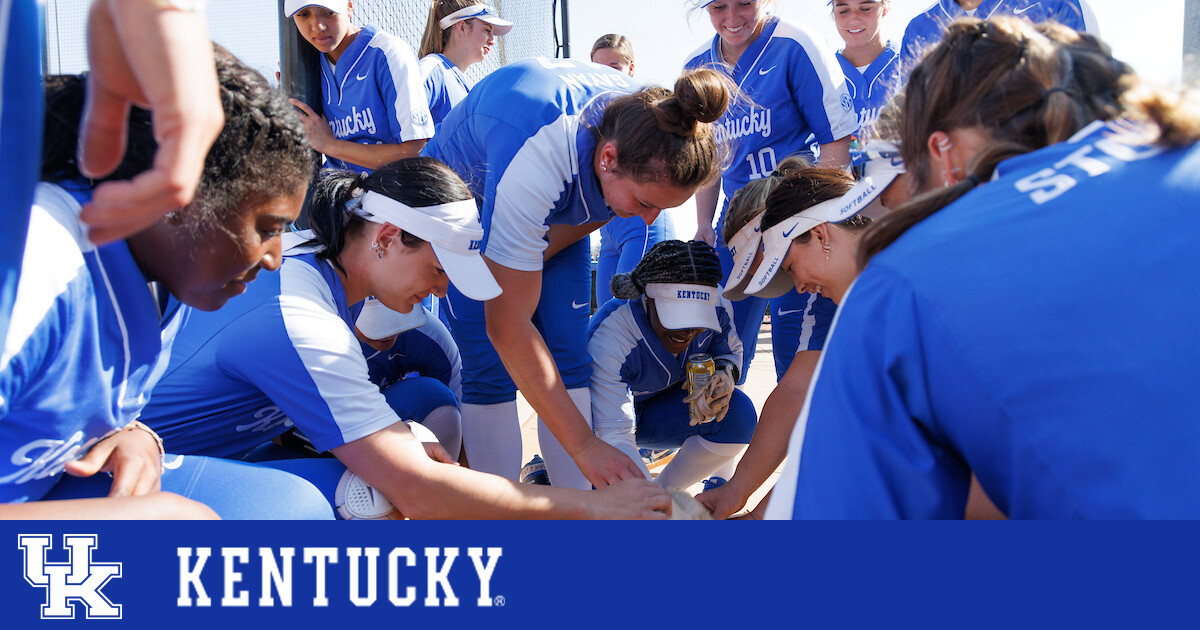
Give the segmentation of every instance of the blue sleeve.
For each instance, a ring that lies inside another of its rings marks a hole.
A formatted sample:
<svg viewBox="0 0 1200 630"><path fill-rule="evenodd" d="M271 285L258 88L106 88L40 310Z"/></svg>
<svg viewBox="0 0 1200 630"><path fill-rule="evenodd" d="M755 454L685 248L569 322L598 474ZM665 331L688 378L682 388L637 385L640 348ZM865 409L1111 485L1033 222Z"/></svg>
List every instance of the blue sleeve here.
<svg viewBox="0 0 1200 630"><path fill-rule="evenodd" d="M845 79L840 66L829 54L831 63L826 65L820 57L814 58L806 48L797 45L790 65L789 88L793 99L800 110L818 144L828 144L844 136L834 136L840 129L835 129L831 114L843 107L839 99L849 97L844 85ZM840 91L834 87L839 77L843 85ZM814 45L825 45L823 41ZM841 94L830 94L837 91ZM827 101L833 97L832 103Z"/></svg>
<svg viewBox="0 0 1200 630"><path fill-rule="evenodd" d="M932 355L945 366L954 350L937 346L945 336L925 314L904 279L870 267L857 280L838 313L809 396L792 437L787 467L775 492L785 495L772 500L771 517L806 519L883 518L963 518L971 473L962 459L946 444L933 416L935 387L962 397L983 396L965 375L953 380L955 370L940 370L933 381L930 365Z"/></svg>

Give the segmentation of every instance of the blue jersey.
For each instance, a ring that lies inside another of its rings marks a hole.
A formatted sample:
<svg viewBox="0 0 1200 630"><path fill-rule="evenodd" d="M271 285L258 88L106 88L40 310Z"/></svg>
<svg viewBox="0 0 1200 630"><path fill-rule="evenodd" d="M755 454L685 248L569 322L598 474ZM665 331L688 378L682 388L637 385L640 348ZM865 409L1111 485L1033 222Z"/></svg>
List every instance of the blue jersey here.
<svg viewBox="0 0 1200 630"><path fill-rule="evenodd" d="M820 36L806 28L776 17L768 18L759 36L740 57L734 68L723 62L720 50L720 37L715 35L709 44L692 53L684 66L689 69L709 67L728 73L747 98L733 104L716 124L717 140L732 143L730 165L722 175L723 190L728 198L750 181L769 175L783 159L806 148L811 134L820 145L830 143L854 133L857 122L852 99L847 91L845 78L830 48Z"/></svg>
<svg viewBox="0 0 1200 630"><path fill-rule="evenodd" d="M1026 19L1034 23L1054 20L1075 30L1099 36L1098 24L1093 13L1086 0L983 0L975 10L972 16L982 19L1004 16L1013 16ZM922 58L926 50L941 41L947 27L955 20L970 16L953 0L938 0L929 9L913 18L906 28L901 49L901 67L906 74Z"/></svg>
<svg viewBox="0 0 1200 630"><path fill-rule="evenodd" d="M41 149L43 94L41 79L41 60L39 4L25 0L0 0L0 15L5 16L0 29L0 163L0 172L4 173L4 194L0 199L0 217L5 227L0 232L0 339L4 339L21 269L22 249L25 240L34 187L38 179Z"/></svg>
<svg viewBox="0 0 1200 630"><path fill-rule="evenodd" d="M196 313L181 332L172 353L170 366L142 420L157 430L172 452L227 457L242 455L295 425L323 452L366 436L400 420L368 375L368 367L360 345L351 328L354 317L339 278L331 264L310 253L286 257L279 271L260 273L245 293L214 313Z"/></svg>
<svg viewBox="0 0 1200 630"><path fill-rule="evenodd" d="M137 418L165 367L170 344L191 309L177 305L159 314L160 305L123 240L98 248L88 241L85 228L78 220L80 205L91 193L84 188L72 193L54 184L40 184L37 188L24 249L23 268L6 343L0 361L0 502L38 500L56 484L65 464L82 456L94 443Z"/></svg>
<svg viewBox="0 0 1200 630"><path fill-rule="evenodd" d="M434 53L423 57L419 64L427 94L430 113L435 124L440 124L452 108L464 99L470 91L470 87L464 74L442 54Z"/></svg>
<svg viewBox="0 0 1200 630"><path fill-rule="evenodd" d="M434 132L434 125L429 113L427 97L417 60L411 48L402 40L372 26L364 26L334 67L324 55L320 55L324 115L337 139L365 144L393 144L430 138ZM328 157L328 166L366 172L371 169Z"/></svg>
<svg viewBox="0 0 1200 630"><path fill-rule="evenodd" d="M1200 479L1200 386L1200 340L1188 315L1199 304L1200 225L1190 219L1200 202L1200 145L1165 152L1108 124L1093 124L1066 142L1000 163L996 177L913 228L870 262L842 303L806 405L792 437L787 466L774 492L769 515L786 518L962 518L972 471L997 506L1012 518L1200 518L1200 489L1186 480ZM1126 305L1114 303L1111 288L1134 293L1136 335L1125 335ZM1171 226L1156 230L1131 248L1129 236L1131 225ZM1004 296L1020 295L1020 313L1008 308Z"/></svg>
<svg viewBox="0 0 1200 630"><path fill-rule="evenodd" d="M427 313L427 322L421 326L401 333L388 351L379 351L362 342L361 346L368 363L370 380L382 390L414 373L438 380L449 388L458 400L462 398L461 362L458 348L445 324ZM361 301L354 309L354 317L357 321L357 311L361 310ZM413 308L424 308L418 304Z"/></svg>
<svg viewBox="0 0 1200 630"><path fill-rule="evenodd" d="M862 72L857 68L838 51L836 57L847 79L847 87L857 114L857 129L856 134L861 144L866 142L881 111L890 100L899 85L900 65L898 52L890 41L883 50Z"/></svg>
<svg viewBox="0 0 1200 630"><path fill-rule="evenodd" d="M731 303L723 297L717 306L717 314L722 330L718 332L706 329L695 338L684 352L674 356L667 350L654 332L645 309L644 297L633 300L610 300L594 314L589 324L588 351L592 358L591 393L593 422L600 423L622 420L632 424L635 418L633 405L668 389L679 388L686 376L687 357L696 353L708 353L715 359L727 360L740 369L742 361L742 346L731 323Z"/></svg>
<svg viewBox="0 0 1200 630"><path fill-rule="evenodd" d="M514 270L541 271L548 227L554 224L578 225L611 219L613 214L605 202L592 164L597 139L593 127L599 124L607 103L636 89L629 77L607 67L584 62L533 58L500 68L478 83L463 102L452 110L422 153L444 161L465 180L481 203L481 223L485 232L482 252L491 260Z"/></svg>

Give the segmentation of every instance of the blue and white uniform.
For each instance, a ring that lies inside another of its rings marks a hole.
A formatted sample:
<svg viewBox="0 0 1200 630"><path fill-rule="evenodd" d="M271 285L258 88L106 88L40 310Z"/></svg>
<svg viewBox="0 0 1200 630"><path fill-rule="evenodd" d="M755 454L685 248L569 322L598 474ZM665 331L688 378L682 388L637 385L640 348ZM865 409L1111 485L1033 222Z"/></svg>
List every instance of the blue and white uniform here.
<svg viewBox="0 0 1200 630"><path fill-rule="evenodd" d="M1200 518L1200 489L1186 480L1200 479L1200 392L1194 377L1200 370L1200 343L1186 314L1200 305L1200 286L1191 280L1200 268L1200 226L1190 216L1200 202L1200 145L1165 152L1108 124L1094 123L1066 142L1000 163L997 177L915 226L870 262L844 299L804 409L793 434L785 471L775 488L768 515L777 518L962 518L972 471L996 505L1011 518ZM1112 302L1111 286L1136 292L1137 338L1130 340L1114 322L1123 309ZM1132 225L1160 226L1142 246L1129 246ZM1020 295L1024 317L998 305L997 296Z"/></svg>
<svg viewBox="0 0 1200 630"><path fill-rule="evenodd" d="M62 475L64 465L83 456L95 443L138 418L166 367L171 344L192 310L152 290L124 240L97 248L89 242L77 214L91 192L86 186L65 184L69 189L46 183L38 185L30 220L22 272L9 333L0 364L0 501L11 502L106 496L111 482L104 474L82 479ZM312 485L285 473L242 464L215 462L202 458L170 457L161 488L202 501L226 518L332 518L330 507ZM267 484L273 488L265 497L257 496Z"/></svg>
<svg viewBox="0 0 1200 630"><path fill-rule="evenodd" d="M419 64L428 98L429 109L434 124L440 124L452 108L466 98L470 90L470 86L465 75L448 59L440 53L433 53L422 57Z"/></svg>
<svg viewBox="0 0 1200 630"><path fill-rule="evenodd" d="M1077 31L1099 36L1098 22L1086 0L983 0L973 12L968 13L954 0L938 0L929 9L911 19L906 28L901 49L901 69L907 75L923 56L926 50L941 41L947 27L955 20L969 16L984 19L1005 16L1024 18L1034 23L1054 20Z"/></svg>
<svg viewBox="0 0 1200 630"><path fill-rule="evenodd" d="M41 82L41 56L40 35L43 31L39 13L39 4L25 0L0 0L0 52L0 172L4 173L5 192L0 199L0 216L5 227L0 233L0 338L4 340L21 270L21 263L34 187L38 179L41 152L43 93Z"/></svg>
<svg viewBox="0 0 1200 630"><path fill-rule="evenodd" d="M610 287L612 277L616 274L630 272L650 248L661 241L676 239L673 222L668 211L662 211L653 224L648 225L639 217L615 217L600 229L600 252L597 268L595 288L597 304L602 305L612 298Z"/></svg>
<svg viewBox="0 0 1200 630"><path fill-rule="evenodd" d="M286 256L280 270L261 273L244 294L214 313L195 313L175 343L169 368L142 419L155 429L171 451L239 458L295 425L321 452L375 433L403 419L421 419L435 408L456 404L453 393L441 382L427 377L404 379L390 388L404 387L408 408L395 409L370 379L363 348L351 329L355 318L338 275L330 263L309 253Z"/></svg>
<svg viewBox="0 0 1200 630"><path fill-rule="evenodd" d="M434 134L434 124L429 112L427 96L416 57L409 45L399 38L368 25L361 30L334 67L324 55L320 55L320 63L324 114L336 139L367 144L397 144L408 141L428 139ZM328 166L369 173L372 169L328 157Z"/></svg>
<svg viewBox="0 0 1200 630"><path fill-rule="evenodd" d="M433 317L427 317L425 324L400 333L390 349L386 351L376 350L366 343L360 343L367 360L370 380L382 390L386 390L392 385L414 375L432 378L442 383L460 400L462 392L461 363L458 347L444 323ZM352 308L355 319L362 302Z"/></svg>
<svg viewBox="0 0 1200 630"><path fill-rule="evenodd" d="M860 70L844 57L840 51L835 55L847 79L847 87L857 113L857 129L855 134L860 144L866 143L884 105L888 103L899 86L900 76L899 52L889 41L883 51L864 69Z"/></svg>
<svg viewBox="0 0 1200 630"><path fill-rule="evenodd" d="M606 221L614 216L606 204L592 164L597 138L592 126L598 125L607 103L636 89L629 77L609 68L583 62L537 58L518 62L495 71L473 88L465 101L451 111L422 153L444 161L468 183L481 205L484 257L513 270L542 272L542 295L534 319L568 389L588 387L591 363L586 351L586 333L590 302L589 241L584 237L543 263L548 227L555 224L574 225ZM463 356L463 402L475 404L490 404L515 401L516 388L487 337L482 303L468 299L451 284L447 298L449 323Z"/></svg>
<svg viewBox="0 0 1200 630"><path fill-rule="evenodd" d="M732 327L731 303L722 297L716 309L722 331L705 330L693 340L684 352L674 355L666 349L652 328L644 297L631 300L610 300L596 312L589 325L589 352L592 357L591 395L593 421L597 435L609 443L628 452L635 461L640 461L636 448L663 449L680 447L687 438L698 435L712 442L727 444L749 444L758 418L752 402L741 390L734 390L728 413L722 421L691 425L685 389L687 357L696 353L708 353L715 359L741 365L741 344Z"/></svg>
<svg viewBox="0 0 1200 630"><path fill-rule="evenodd" d="M818 144L827 144L850 135L857 129L857 118L853 100L847 90L846 81L832 49L814 31L777 17L767 19L759 36L742 54L733 68L722 61L720 35L715 35L710 43L693 52L685 64L686 68L710 67L728 73L748 99L734 104L716 124L717 139L731 143L731 164L722 175L722 189L727 200L748 182L771 174L782 159L805 150L812 135ZM734 304L734 323L744 347L742 374L746 373L754 354L758 332L768 302L761 298L749 297ZM725 212L722 208L716 226L716 247L727 278L734 262L722 237ZM787 304L784 311L794 311L807 304L807 299L792 292L782 298ZM785 369L795 354L785 355L775 352L776 366Z"/></svg>

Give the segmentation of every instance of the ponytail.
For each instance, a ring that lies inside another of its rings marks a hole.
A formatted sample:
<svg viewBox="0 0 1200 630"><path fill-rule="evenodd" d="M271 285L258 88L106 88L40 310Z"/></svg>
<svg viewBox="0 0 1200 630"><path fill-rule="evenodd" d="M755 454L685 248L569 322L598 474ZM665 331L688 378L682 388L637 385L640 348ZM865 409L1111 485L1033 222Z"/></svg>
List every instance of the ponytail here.
<svg viewBox="0 0 1200 630"><path fill-rule="evenodd" d="M661 87L651 87L618 99L609 106L596 130L602 141L615 142L617 149L616 172L627 175L638 181L665 180L674 185L686 188L697 188L715 180L724 168L728 151L724 144L718 142L714 122L723 115L737 87L724 75L708 68L687 72L676 82L674 93Z"/></svg>

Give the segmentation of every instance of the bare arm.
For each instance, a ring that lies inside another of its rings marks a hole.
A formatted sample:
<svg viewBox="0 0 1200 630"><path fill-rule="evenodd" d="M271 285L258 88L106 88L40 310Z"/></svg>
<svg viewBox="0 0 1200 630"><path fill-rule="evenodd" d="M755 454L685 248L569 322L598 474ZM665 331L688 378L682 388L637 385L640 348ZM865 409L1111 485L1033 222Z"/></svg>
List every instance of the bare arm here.
<svg viewBox="0 0 1200 630"><path fill-rule="evenodd" d="M824 168L844 169L848 169L851 163L850 150L851 138L848 136L827 144L820 144L820 155L817 166Z"/></svg>
<svg viewBox="0 0 1200 630"><path fill-rule="evenodd" d="M702 241L715 246L715 233L713 225L716 212L716 208L720 193L720 181L712 185L698 190L695 196L697 223L697 231L692 240Z"/></svg>
<svg viewBox="0 0 1200 630"><path fill-rule="evenodd" d="M806 350L797 353L788 370L764 403L761 415L750 444L730 480L721 487L698 495L697 499L712 511L714 518L723 519L743 508L750 497L770 476L785 459L791 434L803 406L807 391L820 356L820 351Z"/></svg>
<svg viewBox="0 0 1200 630"><path fill-rule="evenodd" d="M427 142L427 139L413 140L396 144L364 144L338 139L334 137L325 117L314 112L309 106L295 99L289 99L290 103L302 110L301 120L305 127L307 138L315 150L329 157L365 167L375 169L400 159L418 156Z"/></svg>
<svg viewBox="0 0 1200 630"><path fill-rule="evenodd" d="M500 477L432 460L426 454L420 443L402 422L360 439L332 449L333 454L349 468L382 493L406 517L420 519L664 519L669 513L670 496L655 484L645 480L625 481L594 492L517 483Z"/></svg>
<svg viewBox="0 0 1200 630"><path fill-rule="evenodd" d="M184 206L191 200L201 176L206 154L225 124L212 52L203 13L164 8L163 3L148 1L95 0L88 15L88 48L90 67L87 101L80 130L80 172L96 178L115 171L125 152L126 123L131 104L150 109L157 147L152 168L128 181L105 182L96 188L92 201L84 207L81 218L91 226L90 239L101 244L133 234L158 220L165 212Z"/></svg>
<svg viewBox="0 0 1200 630"><path fill-rule="evenodd" d="M548 347L532 322L532 317L541 295L541 271L516 271L484 258L503 291L502 295L485 303L485 315L488 335L513 381L592 484L598 489L622 479L642 479L643 475L638 467L628 456L596 437L568 394Z"/></svg>
<svg viewBox="0 0 1200 630"><path fill-rule="evenodd" d="M79 499L51 501L38 501L16 504L0 504L0 519L47 520L161 520L165 519L184 520L197 520L218 519L217 514L207 506L175 494L164 492L157 492L150 494L130 497Z"/></svg>

